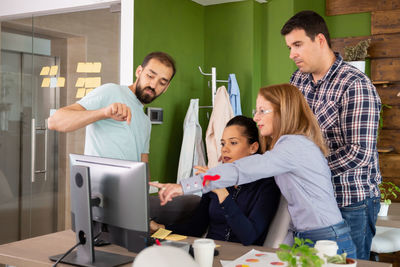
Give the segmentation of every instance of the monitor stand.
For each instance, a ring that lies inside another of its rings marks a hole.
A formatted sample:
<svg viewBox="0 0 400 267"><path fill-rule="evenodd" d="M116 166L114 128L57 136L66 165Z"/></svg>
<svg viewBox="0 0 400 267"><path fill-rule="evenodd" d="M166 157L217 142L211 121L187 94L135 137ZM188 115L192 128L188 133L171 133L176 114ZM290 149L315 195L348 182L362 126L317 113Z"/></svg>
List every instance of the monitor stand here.
<svg viewBox="0 0 400 267"><path fill-rule="evenodd" d="M134 260L134 257L94 250L93 241L92 209L91 204L90 167L80 166L73 166L71 172L71 177L75 177L71 181L71 208L76 212L74 217L75 223L75 230L77 243L80 242L82 243L77 249L61 260L62 263L66 263L81 266L93 267L114 266L130 263ZM53 261L57 261L63 254L48 257Z"/></svg>

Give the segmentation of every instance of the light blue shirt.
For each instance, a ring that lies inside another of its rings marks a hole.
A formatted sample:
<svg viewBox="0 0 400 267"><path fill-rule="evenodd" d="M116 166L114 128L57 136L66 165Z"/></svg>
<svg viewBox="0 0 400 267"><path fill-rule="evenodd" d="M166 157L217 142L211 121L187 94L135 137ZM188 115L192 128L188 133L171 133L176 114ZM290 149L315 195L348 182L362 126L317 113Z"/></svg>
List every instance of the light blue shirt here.
<svg viewBox="0 0 400 267"><path fill-rule="evenodd" d="M149 147L151 128L151 124L149 118L143 111L143 104L139 101L134 93L130 90L128 86L123 86L109 83L101 86L92 91L86 96L77 102L87 110L96 110L107 106L113 103L124 103L131 109L132 117L130 125L125 121L118 121L111 119L100 120L86 126L85 150L85 154L89 155L128 160L137 161L141 161L141 154L145 154L149 153Z"/></svg>
<svg viewBox="0 0 400 267"><path fill-rule="evenodd" d="M300 135L284 135L279 139L272 150L268 151L262 155L254 155L240 159L232 163L224 164L218 166L207 171L207 173L192 177L181 181L182 188L185 194L196 192L202 189L202 193L206 193L216 188L222 188L238 184L243 184L251 182L267 177L274 176L276 182L282 193L288 202L288 208L294 227L296 231L302 231L318 229L339 223L343 220L335 199L331 179L331 173L326 160L319 148L314 143L304 136ZM220 175L221 179L211 182L209 185L202 188L203 175Z"/></svg>
<svg viewBox="0 0 400 267"><path fill-rule="evenodd" d="M235 74L229 74L228 83L228 91L230 99L230 101L234 115L235 116L242 115L241 105L240 98L240 92L238 84L236 78Z"/></svg>

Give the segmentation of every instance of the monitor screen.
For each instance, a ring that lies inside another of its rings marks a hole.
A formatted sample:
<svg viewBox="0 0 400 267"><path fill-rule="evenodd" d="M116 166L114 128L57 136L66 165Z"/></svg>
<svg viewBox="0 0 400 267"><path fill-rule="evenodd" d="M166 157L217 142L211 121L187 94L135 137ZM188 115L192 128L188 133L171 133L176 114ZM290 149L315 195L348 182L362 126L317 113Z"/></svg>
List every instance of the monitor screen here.
<svg viewBox="0 0 400 267"><path fill-rule="evenodd" d="M93 234L96 235L98 231L102 230L108 233L102 236L110 242L124 247L131 251L138 252L146 246L149 227L149 201L148 194L149 188L148 167L146 163L90 156L84 155L70 154L70 162L71 174L74 166L84 166L88 168L89 172L91 195L92 200L97 199L92 206L92 218L95 223ZM72 221L73 225L75 221L75 211L71 209ZM72 202L74 196L71 195Z"/></svg>

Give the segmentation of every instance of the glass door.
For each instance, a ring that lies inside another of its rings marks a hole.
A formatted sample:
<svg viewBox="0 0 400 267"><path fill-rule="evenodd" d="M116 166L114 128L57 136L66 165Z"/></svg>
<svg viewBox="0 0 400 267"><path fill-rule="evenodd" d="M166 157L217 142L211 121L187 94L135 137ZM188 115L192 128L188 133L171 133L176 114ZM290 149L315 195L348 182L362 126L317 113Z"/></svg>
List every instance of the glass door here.
<svg viewBox="0 0 400 267"><path fill-rule="evenodd" d="M57 64L57 58L53 56L37 54L40 49L34 49L38 41L44 41L35 38L33 32L26 27L16 29L5 23L8 27L2 27L1 35L2 39L1 55L0 134L0 153L1 157L0 166L0 224L8 227L1 227L0 243L5 243L49 233L56 231L57 215L57 165L58 161L56 145L58 140L55 132L49 133L46 127L46 121L50 110L58 107L57 88L43 88L40 73L43 66L53 66Z"/></svg>

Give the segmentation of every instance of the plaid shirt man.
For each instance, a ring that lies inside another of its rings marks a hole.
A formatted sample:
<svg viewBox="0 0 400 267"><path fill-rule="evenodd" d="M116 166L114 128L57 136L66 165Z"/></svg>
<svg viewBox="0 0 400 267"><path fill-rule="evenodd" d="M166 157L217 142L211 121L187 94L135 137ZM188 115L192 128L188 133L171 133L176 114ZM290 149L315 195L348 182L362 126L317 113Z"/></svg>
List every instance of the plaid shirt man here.
<svg viewBox="0 0 400 267"><path fill-rule="evenodd" d="M347 206L363 200L367 197L379 197L378 185L381 180L376 142L381 104L379 96L368 77L350 65L344 62L340 54L336 53L336 60L324 77L314 84L312 74L303 73L298 70L291 76L291 83L300 89L317 119L330 150L327 160L331 170L336 199L339 207Z"/></svg>

